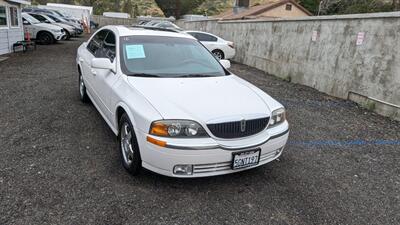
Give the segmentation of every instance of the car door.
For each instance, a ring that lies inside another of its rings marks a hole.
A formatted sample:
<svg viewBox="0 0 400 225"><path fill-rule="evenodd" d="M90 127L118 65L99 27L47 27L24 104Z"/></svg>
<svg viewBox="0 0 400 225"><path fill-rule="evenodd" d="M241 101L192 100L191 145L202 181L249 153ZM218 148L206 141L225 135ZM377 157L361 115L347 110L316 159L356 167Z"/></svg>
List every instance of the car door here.
<svg viewBox="0 0 400 225"><path fill-rule="evenodd" d="M111 117L112 117L113 113L111 109L111 105L112 87L117 81L120 77L115 73L113 71L101 69L92 69L97 74L94 78L94 85L98 90L98 96L101 103L99 106L105 114L109 121L113 121ZM97 55L98 58L105 58L109 59L112 63L116 64L115 59L116 61L116 36L113 31L109 31L106 37L103 42L103 44Z"/></svg>
<svg viewBox="0 0 400 225"><path fill-rule="evenodd" d="M108 34L109 30L101 30L95 34L89 41L85 49L84 48L79 56L79 60L81 64L82 68L82 73L85 83L86 88L93 100L96 106L100 107L101 102L99 94L100 89L96 86L95 80L96 76L96 71L91 68L91 63L94 58L100 56L104 40Z"/></svg>

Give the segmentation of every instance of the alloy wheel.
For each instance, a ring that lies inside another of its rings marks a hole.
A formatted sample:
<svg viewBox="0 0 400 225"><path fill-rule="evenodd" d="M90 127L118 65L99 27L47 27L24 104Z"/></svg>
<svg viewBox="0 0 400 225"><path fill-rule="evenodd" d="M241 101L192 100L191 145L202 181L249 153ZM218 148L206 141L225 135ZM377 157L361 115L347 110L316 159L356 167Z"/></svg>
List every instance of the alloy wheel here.
<svg viewBox="0 0 400 225"><path fill-rule="evenodd" d="M81 98L83 98L85 93L84 94L85 90L85 85L81 74L79 77L79 87Z"/></svg>
<svg viewBox="0 0 400 225"><path fill-rule="evenodd" d="M126 165L130 166L133 162L134 152L132 142L132 132L128 123L125 122L122 126L121 131L121 148L124 161Z"/></svg>
<svg viewBox="0 0 400 225"><path fill-rule="evenodd" d="M222 53L220 51L217 51L213 52L214 56L218 59L220 60L223 59Z"/></svg>

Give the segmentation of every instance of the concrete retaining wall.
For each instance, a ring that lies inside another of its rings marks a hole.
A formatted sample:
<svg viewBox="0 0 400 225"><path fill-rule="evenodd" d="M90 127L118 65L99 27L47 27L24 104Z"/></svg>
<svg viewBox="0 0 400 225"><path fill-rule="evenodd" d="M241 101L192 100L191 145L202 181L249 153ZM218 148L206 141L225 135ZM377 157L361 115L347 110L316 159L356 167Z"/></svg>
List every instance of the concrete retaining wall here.
<svg viewBox="0 0 400 225"><path fill-rule="evenodd" d="M101 16L97 15L93 15L91 19L95 22L99 24L99 28L100 27L108 25L131 25L136 24L136 19L132 18L128 19L120 18L114 18Z"/></svg>
<svg viewBox="0 0 400 225"><path fill-rule="evenodd" d="M220 36L235 43L237 54L234 60L259 69L291 81L313 87L328 94L345 99L350 99L364 105L380 114L400 120L400 90L400 12L386 13L357 15L312 17L292 19L278 19L266 21L241 21L219 22L215 20L186 22L178 22L185 29L206 31ZM363 38L362 43L356 44L359 36L360 43ZM380 101L391 103L385 104Z"/></svg>

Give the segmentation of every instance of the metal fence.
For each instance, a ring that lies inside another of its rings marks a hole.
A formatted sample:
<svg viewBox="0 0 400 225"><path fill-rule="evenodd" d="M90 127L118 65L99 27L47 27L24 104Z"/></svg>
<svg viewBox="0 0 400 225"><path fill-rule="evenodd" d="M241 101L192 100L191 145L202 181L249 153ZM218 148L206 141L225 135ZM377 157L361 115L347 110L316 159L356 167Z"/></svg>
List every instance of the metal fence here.
<svg viewBox="0 0 400 225"><path fill-rule="evenodd" d="M99 24L99 27L110 25L131 25L136 24L137 20L133 18L125 19L127 18L114 18L101 16L97 15L93 15L92 18L93 21Z"/></svg>

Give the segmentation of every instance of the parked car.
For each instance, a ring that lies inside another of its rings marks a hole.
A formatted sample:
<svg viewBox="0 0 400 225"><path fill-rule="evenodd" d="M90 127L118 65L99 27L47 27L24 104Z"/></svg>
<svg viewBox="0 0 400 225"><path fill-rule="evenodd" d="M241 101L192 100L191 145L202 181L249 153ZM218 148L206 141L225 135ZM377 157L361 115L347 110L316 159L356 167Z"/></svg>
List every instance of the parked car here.
<svg viewBox="0 0 400 225"><path fill-rule="evenodd" d="M62 23L73 27L75 31L76 35L81 35L83 32L83 27L81 25L77 25L77 24L73 22L69 22L63 18L57 16L49 15L51 14L46 14L47 16L58 23Z"/></svg>
<svg viewBox="0 0 400 225"><path fill-rule="evenodd" d="M22 9L22 12L30 13L41 14L51 15L61 17L65 17L61 13L55 10L48 9L35 7L26 7Z"/></svg>
<svg viewBox="0 0 400 225"><path fill-rule="evenodd" d="M160 28L169 29L177 31L184 31L180 27L169 21L157 20L153 20L149 21L139 21L139 23L138 24L142 26L152 27L156 27Z"/></svg>
<svg viewBox="0 0 400 225"><path fill-rule="evenodd" d="M170 29L178 31L182 31L183 29L180 28L180 27L169 21L161 21L152 25L153 27L157 27L161 28Z"/></svg>
<svg viewBox="0 0 400 225"><path fill-rule="evenodd" d="M52 44L57 41L65 39L66 35L64 29L56 25L44 23L42 23L38 20L26 13L22 13L22 16L24 28L26 28L30 34L31 35L31 39L35 39L39 42L43 44Z"/></svg>
<svg viewBox="0 0 400 225"><path fill-rule="evenodd" d="M227 41L215 35L209 33L197 31L185 31L186 33L191 35L201 42L203 45L219 59L230 59L234 57L236 53L233 42Z"/></svg>
<svg viewBox="0 0 400 225"><path fill-rule="evenodd" d="M147 28L116 26L106 26L98 31L87 41L78 48L76 61L79 74L79 94L83 102L91 101L118 138L122 164L132 174L138 174L142 167L163 175L175 177L201 177L228 174L260 166L279 158L288 139L289 127L283 106L263 91L228 71L231 63L227 60L219 61L202 45L192 36L178 32L152 30Z"/></svg>
<svg viewBox="0 0 400 225"><path fill-rule="evenodd" d="M77 34L79 34L79 35L83 33L83 27L81 23L77 20L72 18L68 18L67 16L56 10L39 8L35 7L26 7L21 10L24 11L22 12L39 14L44 15L42 14L49 16L50 18L58 23L61 23L69 25L74 27Z"/></svg>
<svg viewBox="0 0 400 225"><path fill-rule="evenodd" d="M97 29L99 26L99 24L91 20L90 23L90 28L93 29Z"/></svg>
<svg viewBox="0 0 400 225"><path fill-rule="evenodd" d="M66 24L60 23L62 22L57 22L53 20L48 16L44 14L40 15L40 14L31 13L27 13L32 16L38 20L42 23L47 23L59 26L59 27L63 28L66 34L66 40L69 40L71 37L76 36L76 30L71 26Z"/></svg>
<svg viewBox="0 0 400 225"><path fill-rule="evenodd" d="M143 21L140 21L136 24L143 26L151 21L141 20ZM135 25L135 24L134 23L134 25Z"/></svg>
<svg viewBox="0 0 400 225"><path fill-rule="evenodd" d="M83 33L83 27L82 25L75 22L71 21L68 19L61 17L48 14L45 15L47 15L52 19L58 22L66 24L74 27L79 35Z"/></svg>

